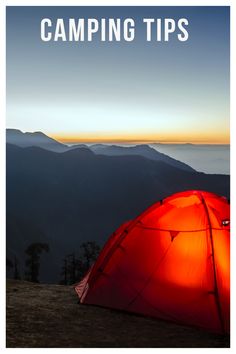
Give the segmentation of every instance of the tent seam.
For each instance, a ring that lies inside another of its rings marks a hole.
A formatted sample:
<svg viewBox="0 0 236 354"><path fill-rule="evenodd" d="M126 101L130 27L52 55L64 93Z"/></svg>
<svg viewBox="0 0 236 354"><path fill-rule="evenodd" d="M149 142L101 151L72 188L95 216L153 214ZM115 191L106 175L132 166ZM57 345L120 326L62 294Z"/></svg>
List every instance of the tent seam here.
<svg viewBox="0 0 236 354"><path fill-rule="evenodd" d="M222 311L219 299L219 292L218 288L216 271L215 262L214 247L212 230L210 217L207 205L205 200L201 193L198 194L200 194L200 198L204 207L208 221L209 225L209 232L212 255L213 274L214 280L214 294L217 310L221 327L223 333L225 333L224 323L222 313Z"/></svg>

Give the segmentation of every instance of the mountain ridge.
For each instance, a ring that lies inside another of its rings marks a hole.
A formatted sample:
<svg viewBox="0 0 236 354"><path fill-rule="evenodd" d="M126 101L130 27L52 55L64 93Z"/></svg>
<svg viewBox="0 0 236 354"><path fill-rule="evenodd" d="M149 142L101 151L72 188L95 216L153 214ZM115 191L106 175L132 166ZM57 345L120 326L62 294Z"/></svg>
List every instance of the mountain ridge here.
<svg viewBox="0 0 236 354"><path fill-rule="evenodd" d="M80 243L93 240L102 245L120 224L137 216L153 203L174 193L189 189L199 189L211 191L229 198L229 176L219 175L209 175L202 173L185 171L160 161L151 160L138 155L112 156L96 155L88 149L80 149L60 154L40 148L21 148L7 143L6 171L7 175L7 256L10 251L11 259L14 253L24 267L24 251L30 242L35 242L39 239L50 244L50 254L42 255L42 263L40 279L49 282L58 282L63 258L67 254L78 252Z"/></svg>
<svg viewBox="0 0 236 354"><path fill-rule="evenodd" d="M167 163L172 166L191 172L196 171L192 167L178 160L174 159L167 155L156 150L148 145L144 144L129 147L125 147L113 145L96 144L91 146L90 145L90 149L97 154L107 155L110 156L139 155L152 160L159 161L163 161Z"/></svg>
<svg viewBox="0 0 236 354"><path fill-rule="evenodd" d="M148 145L143 144L130 147L125 147L112 145L96 144L92 145L89 147L84 144L80 144L68 146L57 141L49 137L45 134L41 132L37 132L31 133L26 132L24 133L19 130L15 129L7 129L6 134L6 142L17 146L25 148L35 146L42 148L46 150L55 152L60 153L64 153L68 151L84 148L90 149L93 153L98 154L109 156L114 156L137 155L142 156L151 160L159 161L163 161L172 166L188 171L194 171L194 169L188 165L156 150Z"/></svg>

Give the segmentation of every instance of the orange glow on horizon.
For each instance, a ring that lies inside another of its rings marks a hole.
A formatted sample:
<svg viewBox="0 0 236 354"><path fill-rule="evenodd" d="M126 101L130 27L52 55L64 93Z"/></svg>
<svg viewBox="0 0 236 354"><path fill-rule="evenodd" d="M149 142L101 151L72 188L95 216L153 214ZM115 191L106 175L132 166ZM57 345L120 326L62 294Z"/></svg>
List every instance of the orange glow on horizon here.
<svg viewBox="0 0 236 354"><path fill-rule="evenodd" d="M102 134L96 133L68 134L61 134L48 134L53 138L62 143L68 144L73 143L117 143L128 144L155 143L178 144L190 143L195 144L220 144L224 145L230 143L229 138L227 134L223 135L214 135L210 136L207 134L199 136L192 134L187 135L189 136L180 136L172 134L167 135L147 134L114 134L110 133L108 134L100 133Z"/></svg>

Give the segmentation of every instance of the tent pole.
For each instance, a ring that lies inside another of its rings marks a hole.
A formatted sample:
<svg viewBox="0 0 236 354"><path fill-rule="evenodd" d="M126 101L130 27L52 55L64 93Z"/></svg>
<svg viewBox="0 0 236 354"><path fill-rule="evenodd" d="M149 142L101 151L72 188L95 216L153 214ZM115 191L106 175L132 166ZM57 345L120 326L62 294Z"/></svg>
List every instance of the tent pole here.
<svg viewBox="0 0 236 354"><path fill-rule="evenodd" d="M210 241L211 245L213 269L214 285L214 290L215 300L219 318L220 323L223 334L224 332L225 334L224 323L219 296L219 292L217 283L217 279L215 263L214 244L213 240L212 227L209 213L208 208L205 201L204 197L201 194L201 200L202 202L207 216L209 227Z"/></svg>

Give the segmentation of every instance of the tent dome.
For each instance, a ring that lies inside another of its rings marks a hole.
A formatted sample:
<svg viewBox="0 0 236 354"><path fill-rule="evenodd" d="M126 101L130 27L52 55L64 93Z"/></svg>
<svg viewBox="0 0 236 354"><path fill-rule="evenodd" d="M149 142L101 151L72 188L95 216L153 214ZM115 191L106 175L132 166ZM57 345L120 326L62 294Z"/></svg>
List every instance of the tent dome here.
<svg viewBox="0 0 236 354"><path fill-rule="evenodd" d="M82 303L98 305L127 311L196 326L220 333L229 332L230 262L230 211L229 204L226 198L204 191L193 190L174 194L154 204L132 221L126 223L119 227L108 240L95 263L85 277L75 288Z"/></svg>

